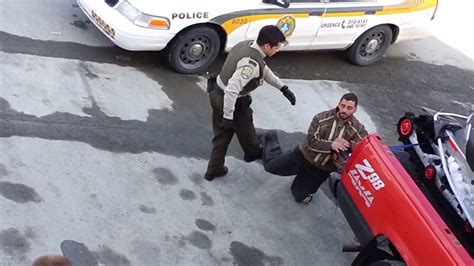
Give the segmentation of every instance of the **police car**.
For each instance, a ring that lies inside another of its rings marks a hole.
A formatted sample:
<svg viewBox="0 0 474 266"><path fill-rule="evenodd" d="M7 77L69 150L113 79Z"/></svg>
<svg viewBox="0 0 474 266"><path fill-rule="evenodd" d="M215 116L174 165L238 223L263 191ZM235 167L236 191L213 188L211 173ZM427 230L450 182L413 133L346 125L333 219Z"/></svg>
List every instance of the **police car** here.
<svg viewBox="0 0 474 266"><path fill-rule="evenodd" d="M83 11L98 28L113 42L124 49L134 51L154 51L165 50L168 63L177 72L190 74L205 71L221 52L230 50L236 43L246 39L255 39L261 27L271 24L278 25L287 37L289 44L281 50L346 50L351 63L363 66L373 64L381 58L390 44L400 41L428 37L431 22L434 18L439 0L258 0L213 0L189 1L182 0L166 1L134 0L77 0Z"/></svg>

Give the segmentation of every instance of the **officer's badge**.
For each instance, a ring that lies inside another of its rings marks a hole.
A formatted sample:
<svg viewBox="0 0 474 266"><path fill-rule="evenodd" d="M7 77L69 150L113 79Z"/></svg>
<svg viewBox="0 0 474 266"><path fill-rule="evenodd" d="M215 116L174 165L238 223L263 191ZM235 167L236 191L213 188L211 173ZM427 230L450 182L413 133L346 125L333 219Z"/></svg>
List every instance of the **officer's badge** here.
<svg viewBox="0 0 474 266"><path fill-rule="evenodd" d="M246 66L244 67L243 68L241 74L242 78L247 79L248 79L252 76L253 72L253 69L251 67L247 66Z"/></svg>
<svg viewBox="0 0 474 266"><path fill-rule="evenodd" d="M279 20L276 26L281 30L285 37L290 37L293 32L295 28L296 24L295 18L291 16L285 16Z"/></svg>

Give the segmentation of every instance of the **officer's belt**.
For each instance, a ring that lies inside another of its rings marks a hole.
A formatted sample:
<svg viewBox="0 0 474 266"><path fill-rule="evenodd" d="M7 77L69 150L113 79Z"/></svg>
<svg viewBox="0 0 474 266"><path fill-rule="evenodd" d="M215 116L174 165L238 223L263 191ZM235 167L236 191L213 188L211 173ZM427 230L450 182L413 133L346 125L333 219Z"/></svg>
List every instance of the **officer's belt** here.
<svg viewBox="0 0 474 266"><path fill-rule="evenodd" d="M224 85L221 79L220 80L220 76L218 76L215 80L215 82L213 87L214 91L215 89L219 94L224 95L224 91L221 86L225 86ZM241 98L246 97L251 95L248 93L244 94L240 94L239 93L238 98Z"/></svg>

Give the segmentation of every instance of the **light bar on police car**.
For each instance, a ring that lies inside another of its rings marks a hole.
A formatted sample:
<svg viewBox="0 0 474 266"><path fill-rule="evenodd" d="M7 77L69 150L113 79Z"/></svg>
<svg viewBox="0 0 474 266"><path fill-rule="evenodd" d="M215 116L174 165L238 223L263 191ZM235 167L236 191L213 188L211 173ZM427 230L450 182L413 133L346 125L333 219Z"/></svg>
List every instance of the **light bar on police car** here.
<svg viewBox="0 0 474 266"><path fill-rule="evenodd" d="M149 28L158 29L170 29L170 23L168 19L163 17L153 16L145 14L140 11L132 5L127 1L124 1L118 6L117 10L124 16L132 22L138 26Z"/></svg>

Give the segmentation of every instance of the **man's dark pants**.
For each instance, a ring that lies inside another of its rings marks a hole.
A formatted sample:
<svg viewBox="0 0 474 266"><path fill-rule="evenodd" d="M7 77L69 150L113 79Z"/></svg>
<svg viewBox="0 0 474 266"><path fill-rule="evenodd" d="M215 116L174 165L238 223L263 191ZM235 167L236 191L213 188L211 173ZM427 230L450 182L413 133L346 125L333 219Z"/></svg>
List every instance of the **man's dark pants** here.
<svg viewBox="0 0 474 266"><path fill-rule="evenodd" d="M305 159L298 146L297 146L292 150L283 153L275 131L269 134L265 134L264 138L263 157L263 164L266 171L273 174L283 176L289 176L296 175L296 176L291 186L291 191L293 196L297 202L302 202L307 200L311 200L312 194L316 193L321 184L327 179L330 173L317 168Z"/></svg>
<svg viewBox="0 0 474 266"><path fill-rule="evenodd" d="M250 107L252 100L250 96L241 97L237 99L234 112L234 119L235 131L228 131L224 130L220 127L223 117L223 98L224 94L221 88L218 87L214 80L210 80L208 84L208 88L211 106L212 108L212 120L214 136L212 142L213 146L207 170L207 174L216 174L222 171L224 166L226 152L234 134L236 134L241 147L246 155L250 157L258 157L261 152L260 142L259 142L253 123L253 112Z"/></svg>

